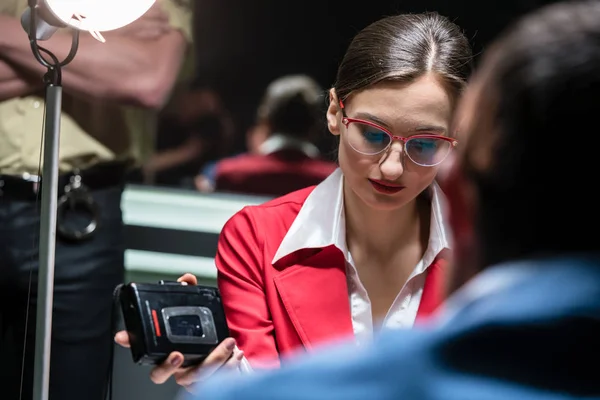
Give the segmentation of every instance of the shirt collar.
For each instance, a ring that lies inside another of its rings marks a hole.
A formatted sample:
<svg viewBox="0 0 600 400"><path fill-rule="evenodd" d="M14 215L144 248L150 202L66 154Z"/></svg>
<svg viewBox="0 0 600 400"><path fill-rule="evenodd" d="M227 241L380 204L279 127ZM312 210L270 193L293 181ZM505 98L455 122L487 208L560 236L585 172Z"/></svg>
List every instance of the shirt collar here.
<svg viewBox="0 0 600 400"><path fill-rule="evenodd" d="M273 264L285 257L302 249L323 248L332 245L336 247L349 259L345 235L346 231L345 222L343 192L343 172L338 168L309 194L298 214L281 243L273 259ZM449 231L444 217L446 205L445 196L435 181L430 187L432 210L429 243L423 258L422 269L426 269L434 260L442 250L451 246Z"/></svg>
<svg viewBox="0 0 600 400"><path fill-rule="evenodd" d="M317 158L321 154L316 146L309 142L282 134L273 134L262 143L259 149L259 152L264 155L272 154L272 153L286 149L291 149L300 151L310 158Z"/></svg>

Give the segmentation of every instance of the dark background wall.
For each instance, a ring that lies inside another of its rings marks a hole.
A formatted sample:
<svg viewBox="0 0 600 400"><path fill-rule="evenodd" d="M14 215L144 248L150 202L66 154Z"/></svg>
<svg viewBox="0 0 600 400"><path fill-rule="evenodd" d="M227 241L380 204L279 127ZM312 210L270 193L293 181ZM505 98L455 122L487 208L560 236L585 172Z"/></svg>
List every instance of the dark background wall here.
<svg viewBox="0 0 600 400"><path fill-rule="evenodd" d="M254 109L264 88L270 80L287 73L306 73L312 75L326 88L331 86L335 78L336 69L350 40L359 30L382 16L403 12L436 11L451 18L464 29L471 40L476 54L480 54L491 40L509 23L520 14L552 1L546 0L420 0L391 1L373 0L355 2L338 0L306 1L271 0L196 0L197 58L197 84L214 87L224 96L227 105L238 118L240 133L251 122Z"/></svg>

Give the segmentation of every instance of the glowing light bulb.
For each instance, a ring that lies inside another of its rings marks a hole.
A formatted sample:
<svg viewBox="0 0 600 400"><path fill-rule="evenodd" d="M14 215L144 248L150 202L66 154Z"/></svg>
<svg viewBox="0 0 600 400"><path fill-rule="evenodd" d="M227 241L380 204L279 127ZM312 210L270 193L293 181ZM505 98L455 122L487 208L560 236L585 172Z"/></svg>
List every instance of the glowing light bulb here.
<svg viewBox="0 0 600 400"><path fill-rule="evenodd" d="M114 30L125 26L133 22L139 18L151 8L155 0L40 0L41 7L46 9L57 19L63 24L78 30L88 31L99 40L104 41L100 33L101 32Z"/></svg>

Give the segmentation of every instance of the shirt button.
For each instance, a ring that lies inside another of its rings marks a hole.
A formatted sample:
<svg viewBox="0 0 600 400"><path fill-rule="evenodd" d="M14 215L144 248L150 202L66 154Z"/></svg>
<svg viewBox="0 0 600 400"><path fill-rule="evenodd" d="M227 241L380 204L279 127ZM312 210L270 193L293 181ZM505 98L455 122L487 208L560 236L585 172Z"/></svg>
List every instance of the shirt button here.
<svg viewBox="0 0 600 400"><path fill-rule="evenodd" d="M33 106L36 109L38 109L40 106L41 105L39 101L34 101Z"/></svg>

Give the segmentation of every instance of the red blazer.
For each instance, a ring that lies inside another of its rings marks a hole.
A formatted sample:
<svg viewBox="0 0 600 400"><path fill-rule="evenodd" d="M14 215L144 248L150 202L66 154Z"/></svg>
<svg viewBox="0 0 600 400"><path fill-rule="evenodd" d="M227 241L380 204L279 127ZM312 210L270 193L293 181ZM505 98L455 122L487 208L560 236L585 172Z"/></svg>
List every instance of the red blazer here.
<svg viewBox="0 0 600 400"><path fill-rule="evenodd" d="M309 157L298 150L286 149L263 155L246 154L224 159L218 162L216 167L215 186L216 190L268 196L281 196L297 190L318 184L331 174L338 167L335 163Z"/></svg>
<svg viewBox="0 0 600 400"><path fill-rule="evenodd" d="M304 249L281 259L273 266L272 261L276 252L307 197L315 187L310 187L260 205L246 207L232 217L225 225L220 236L216 258L216 265L218 269L218 285L221 292L231 334L254 367L270 367L279 365L279 356L303 348L309 351L324 342L352 336L353 330L347 283L345 257L336 246L313 249ZM438 257L429 268L418 312L417 321L431 314L442 301L442 275L446 259Z"/></svg>

